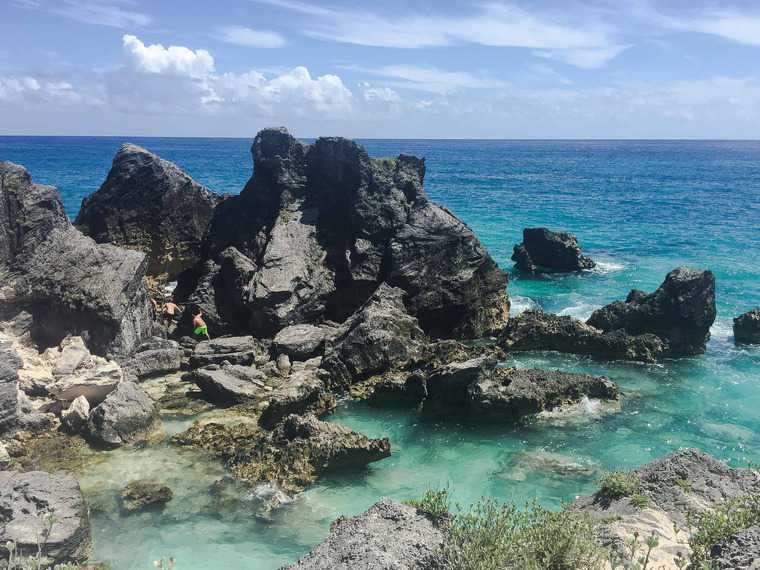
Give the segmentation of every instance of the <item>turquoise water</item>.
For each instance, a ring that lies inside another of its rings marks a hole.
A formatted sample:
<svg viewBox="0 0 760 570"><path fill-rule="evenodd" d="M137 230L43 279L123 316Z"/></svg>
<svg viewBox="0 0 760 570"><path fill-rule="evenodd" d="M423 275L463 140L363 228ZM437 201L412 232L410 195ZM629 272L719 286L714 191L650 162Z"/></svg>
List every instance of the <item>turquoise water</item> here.
<svg viewBox="0 0 760 570"><path fill-rule="evenodd" d="M540 418L518 427L422 421L413 411L375 409L345 402L331 418L373 436L390 436L393 456L363 471L327 478L267 519L255 518L255 500L244 491L230 487L221 497L209 487L224 474L218 465L192 453L163 446L112 452L104 464L90 471L81 483L92 502L96 555L118 570L151 568L155 558L175 556L178 569L225 568L270 569L293 560L325 537L336 516L360 512L382 495L410 498L430 487L449 486L456 499L465 504L485 495L522 502L534 498L550 506L591 490L599 470L635 466L682 446L696 446L738 466L760 460L760 348L735 348L731 334L731 317L760 303L760 142L388 141L364 141L372 156L414 153L427 157L427 192L469 223L504 269L523 226L544 225L576 232L586 252L601 263L598 271L576 276L524 279L512 274L509 289L515 312L535 303L549 310L586 318L594 308L625 295L630 288L651 290L678 264L712 268L717 277L718 316L706 355L652 365L604 363L566 355L521 355L508 360L513 365L557 368L606 374L621 384L624 393L620 411L601 409L593 401L566 415ZM58 185L72 217L82 198L102 183L121 138L0 138L0 158L25 164L37 181ZM174 161L217 192L237 192L250 174L249 141L233 139L130 139ZM124 516L116 508L115 492L129 480L149 475L165 481L175 490L175 498L163 512ZM168 429L177 431L186 424L169 420Z"/></svg>

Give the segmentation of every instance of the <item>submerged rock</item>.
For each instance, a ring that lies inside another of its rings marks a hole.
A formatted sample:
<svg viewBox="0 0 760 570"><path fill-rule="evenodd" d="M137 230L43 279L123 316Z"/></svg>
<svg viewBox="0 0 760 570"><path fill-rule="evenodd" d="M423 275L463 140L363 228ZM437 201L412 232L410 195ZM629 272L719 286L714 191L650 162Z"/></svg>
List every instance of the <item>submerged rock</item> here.
<svg viewBox="0 0 760 570"><path fill-rule="evenodd" d="M115 155L111 169L103 185L84 200L74 225L98 243L109 243L140 251L147 255L147 274L167 277L170 281L199 260L203 238L213 215L213 210L222 198L196 182L175 165L136 145L124 144Z"/></svg>
<svg viewBox="0 0 760 570"><path fill-rule="evenodd" d="M88 559L92 546L88 509L77 481L72 475L61 473L52 474L40 471L24 472L0 472L0 510L2 517L0 528L0 556L7 555L7 543L15 543L18 555L33 557L37 555L40 542L42 543L42 555L57 563L83 563Z"/></svg>
<svg viewBox="0 0 760 570"><path fill-rule="evenodd" d="M173 441L178 444L204 449L225 460L230 467L233 476L252 485L271 484L289 494L302 491L318 477L327 472L361 467L390 456L390 444L387 438L372 439L340 425L320 421L314 416L309 414L304 416L288 415L270 432L249 423L241 422L235 425L196 422L190 429L174 437Z"/></svg>
<svg viewBox="0 0 760 570"><path fill-rule="evenodd" d="M733 323L733 327L735 342L741 344L760 344L760 306L739 316L734 318Z"/></svg>
<svg viewBox="0 0 760 570"><path fill-rule="evenodd" d="M523 233L523 243L514 246L514 252L511 259L516 262L517 268L524 272L535 273L544 271L571 272L595 268L595 263L589 258L582 255L577 238L572 234L565 232L555 232L545 228L538 228L524 228Z"/></svg>
<svg viewBox="0 0 760 570"><path fill-rule="evenodd" d="M24 167L0 161L0 272L4 275L3 286L0 290L0 313L10 318L23 311L32 316L31 337L43 347L56 345L68 335L79 335L84 337L90 350L99 354L129 354L152 329L151 311L143 278L146 266L144 255L109 245L99 245L73 227L66 216L60 197L54 188L33 183Z"/></svg>
<svg viewBox="0 0 760 570"><path fill-rule="evenodd" d="M320 138L312 145L301 144L284 129L265 129L256 136L252 148L255 173L241 194L224 201L216 208L205 245L206 258L178 284L186 300L201 304L220 330L233 329L269 337L284 327L328 319L341 321L361 306L382 281L405 290L411 313L419 319L423 329L433 336L478 337L499 329L507 320L506 274L499 269L469 228L451 213L429 201L423 191L424 161L403 154L396 159L372 160L361 146L342 138Z"/></svg>
<svg viewBox="0 0 760 570"><path fill-rule="evenodd" d="M88 429L90 437L100 443L110 446L119 446L123 444L149 440L155 433L160 424L156 407L152 399L133 383L128 381L123 381L118 386L103 402L91 411L88 422Z"/></svg>
<svg viewBox="0 0 760 570"><path fill-rule="evenodd" d="M330 375L332 385L344 387L373 375L385 372L391 369L400 368L420 357L427 339L416 318L409 315L403 301L404 291L383 283L367 301L341 326L342 332L326 350L322 366Z"/></svg>
<svg viewBox="0 0 760 570"><path fill-rule="evenodd" d="M122 503L123 508L128 512L132 512L144 509L153 506L162 506L173 499L173 491L168 487L155 480L149 479L141 479L132 481L125 486L121 493Z"/></svg>
<svg viewBox="0 0 760 570"><path fill-rule="evenodd" d="M382 499L361 515L351 518L342 517L333 523L329 537L297 562L282 569L285 570L352 570L367 569L427 570L437 567L437 559L446 536L425 514L414 508L389 499Z"/></svg>
<svg viewBox="0 0 760 570"><path fill-rule="evenodd" d="M683 268L679 268L670 272L655 292L648 294L632 290L625 301L617 301L593 312L587 323L605 332L622 330L631 335L654 334L665 342L668 356L689 356L705 352L709 331L716 317L715 296L715 278L712 272Z"/></svg>
<svg viewBox="0 0 760 570"><path fill-rule="evenodd" d="M732 469L725 464L696 449L683 449L651 462L632 472L639 483L635 494L642 496L647 505L638 507L631 503L631 496L610 497L601 492L575 500L573 507L600 521L599 540L602 545L622 552L636 532L642 541L653 533L659 538L659 546L653 550L650 564L654 567L676 568L675 559L678 553L686 553L690 531L688 523L689 513L701 513L728 500L741 497L748 493L760 491L760 475L753 469Z"/></svg>
<svg viewBox="0 0 760 570"><path fill-rule="evenodd" d="M631 335L622 330L604 332L569 316L560 316L538 310L527 310L510 320L499 336L499 343L506 351L542 351L542 350L591 355L599 358L614 360L619 359L652 362L666 354L666 344L654 334Z"/></svg>

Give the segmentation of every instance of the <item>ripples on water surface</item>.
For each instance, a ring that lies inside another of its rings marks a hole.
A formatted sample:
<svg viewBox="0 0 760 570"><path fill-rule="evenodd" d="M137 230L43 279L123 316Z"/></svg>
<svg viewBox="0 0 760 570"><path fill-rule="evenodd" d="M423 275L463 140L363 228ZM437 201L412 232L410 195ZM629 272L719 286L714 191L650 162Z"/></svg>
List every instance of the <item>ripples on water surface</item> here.
<svg viewBox="0 0 760 570"><path fill-rule="evenodd" d="M587 401L567 415L548 414L520 427L423 422L411 411L373 409L361 404L345 404L330 418L373 436L390 436L394 455L362 472L332 477L315 486L265 521L252 517L252 499L234 487L212 492L210 486L225 474L219 466L195 454L166 446L111 452L106 462L85 474L82 484L92 503L96 554L118 570L150 568L152 559L175 556L178 570L217 568L275 568L298 557L326 536L331 521L340 514L357 514L383 495L404 498L416 496L429 487L449 486L457 501L468 503L485 494L521 502L535 498L551 506L592 490L599 470L635 466L682 446L697 446L738 466L760 461L760 349L735 348L731 334L731 317L760 303L760 142L653 142L365 141L371 155L419 154L427 158L427 192L470 224L503 268L511 267L509 257L523 226L542 225L575 231L588 255L601 262L596 270L582 275L527 279L511 274L513 312L536 306L585 319L598 306L625 296L630 288L653 290L669 270L683 263L712 269L717 274L718 316L706 355L654 365L604 363L568 355L526 355L510 357L511 365L556 368L608 375L621 385L624 396L618 413ZM58 186L73 217L82 199L103 181L121 139L0 137L0 158L25 164L36 180ZM239 192L250 174L249 140L130 139L179 164L198 180L219 192ZM155 477L171 485L176 497L161 514L120 515L115 495L126 482L137 477ZM185 424L169 422L170 429L179 430Z"/></svg>

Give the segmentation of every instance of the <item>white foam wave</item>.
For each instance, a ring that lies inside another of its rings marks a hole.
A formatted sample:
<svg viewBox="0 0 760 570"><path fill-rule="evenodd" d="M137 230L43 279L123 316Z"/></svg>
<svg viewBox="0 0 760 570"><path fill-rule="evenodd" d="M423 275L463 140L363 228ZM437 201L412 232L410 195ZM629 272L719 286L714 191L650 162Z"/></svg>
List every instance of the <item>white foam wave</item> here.
<svg viewBox="0 0 760 570"><path fill-rule="evenodd" d="M586 320L590 317L592 313L597 307L597 306L586 303L580 303L578 304L567 307L558 312L559 315L564 316L570 316L580 320Z"/></svg>
<svg viewBox="0 0 760 570"><path fill-rule="evenodd" d="M624 264L619 262L609 261L605 261L595 260L596 264L594 268L590 271L601 274L607 274L623 270L627 266Z"/></svg>
<svg viewBox="0 0 760 570"><path fill-rule="evenodd" d="M510 300L511 304L510 313L513 316L517 315L527 310L536 309L540 306L532 299L528 297L524 296L516 295L510 295Z"/></svg>
<svg viewBox="0 0 760 570"><path fill-rule="evenodd" d="M710 330L711 339L718 341L726 341L732 337L733 337L733 321L729 318L720 318L715 321Z"/></svg>

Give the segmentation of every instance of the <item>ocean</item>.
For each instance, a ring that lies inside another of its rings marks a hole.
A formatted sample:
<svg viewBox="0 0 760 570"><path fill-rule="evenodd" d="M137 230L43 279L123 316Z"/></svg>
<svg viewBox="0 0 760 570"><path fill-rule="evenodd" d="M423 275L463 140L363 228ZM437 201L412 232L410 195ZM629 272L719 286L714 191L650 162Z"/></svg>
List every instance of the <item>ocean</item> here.
<svg viewBox="0 0 760 570"><path fill-rule="evenodd" d="M91 504L96 559L109 561L114 570L151 568L153 559L175 557L177 569L236 568L272 569L295 560L324 538L336 516L357 514L383 496L405 499L418 496L427 488L448 487L456 500L466 506L483 495L523 503L534 499L553 508L593 489L601 471L634 467L681 447L697 447L738 467L760 461L760 348L734 346L731 319L760 303L760 141L554 141L360 140L372 156L413 154L426 157L426 192L469 224L509 276L513 314L532 306L585 319L600 305L625 297L630 288L654 290L670 270L680 265L711 269L716 274L718 314L705 355L653 364L605 363L571 355L537 354L510 355L507 364L606 374L624 390L619 411L586 401L571 415L545 415L517 427L423 420L410 410L384 410L344 401L331 419L375 437L389 436L394 455L364 471L327 477L265 520L252 517L249 506L253 500L246 490L212 484L225 476L220 466L197 455L165 445L110 452L106 460L80 477ZM75 216L83 197L97 189L107 173L113 156L122 142L135 142L178 164L200 182L218 192L238 193L252 172L249 139L0 137L0 158L26 165L35 181L58 186L70 217ZM597 270L575 275L526 278L514 273L510 255L526 226L543 226L575 232L585 253L598 262ZM125 515L118 510L117 493L128 480L151 476L167 482L176 495L163 512ZM171 419L166 422L169 433L186 428L189 420Z"/></svg>

